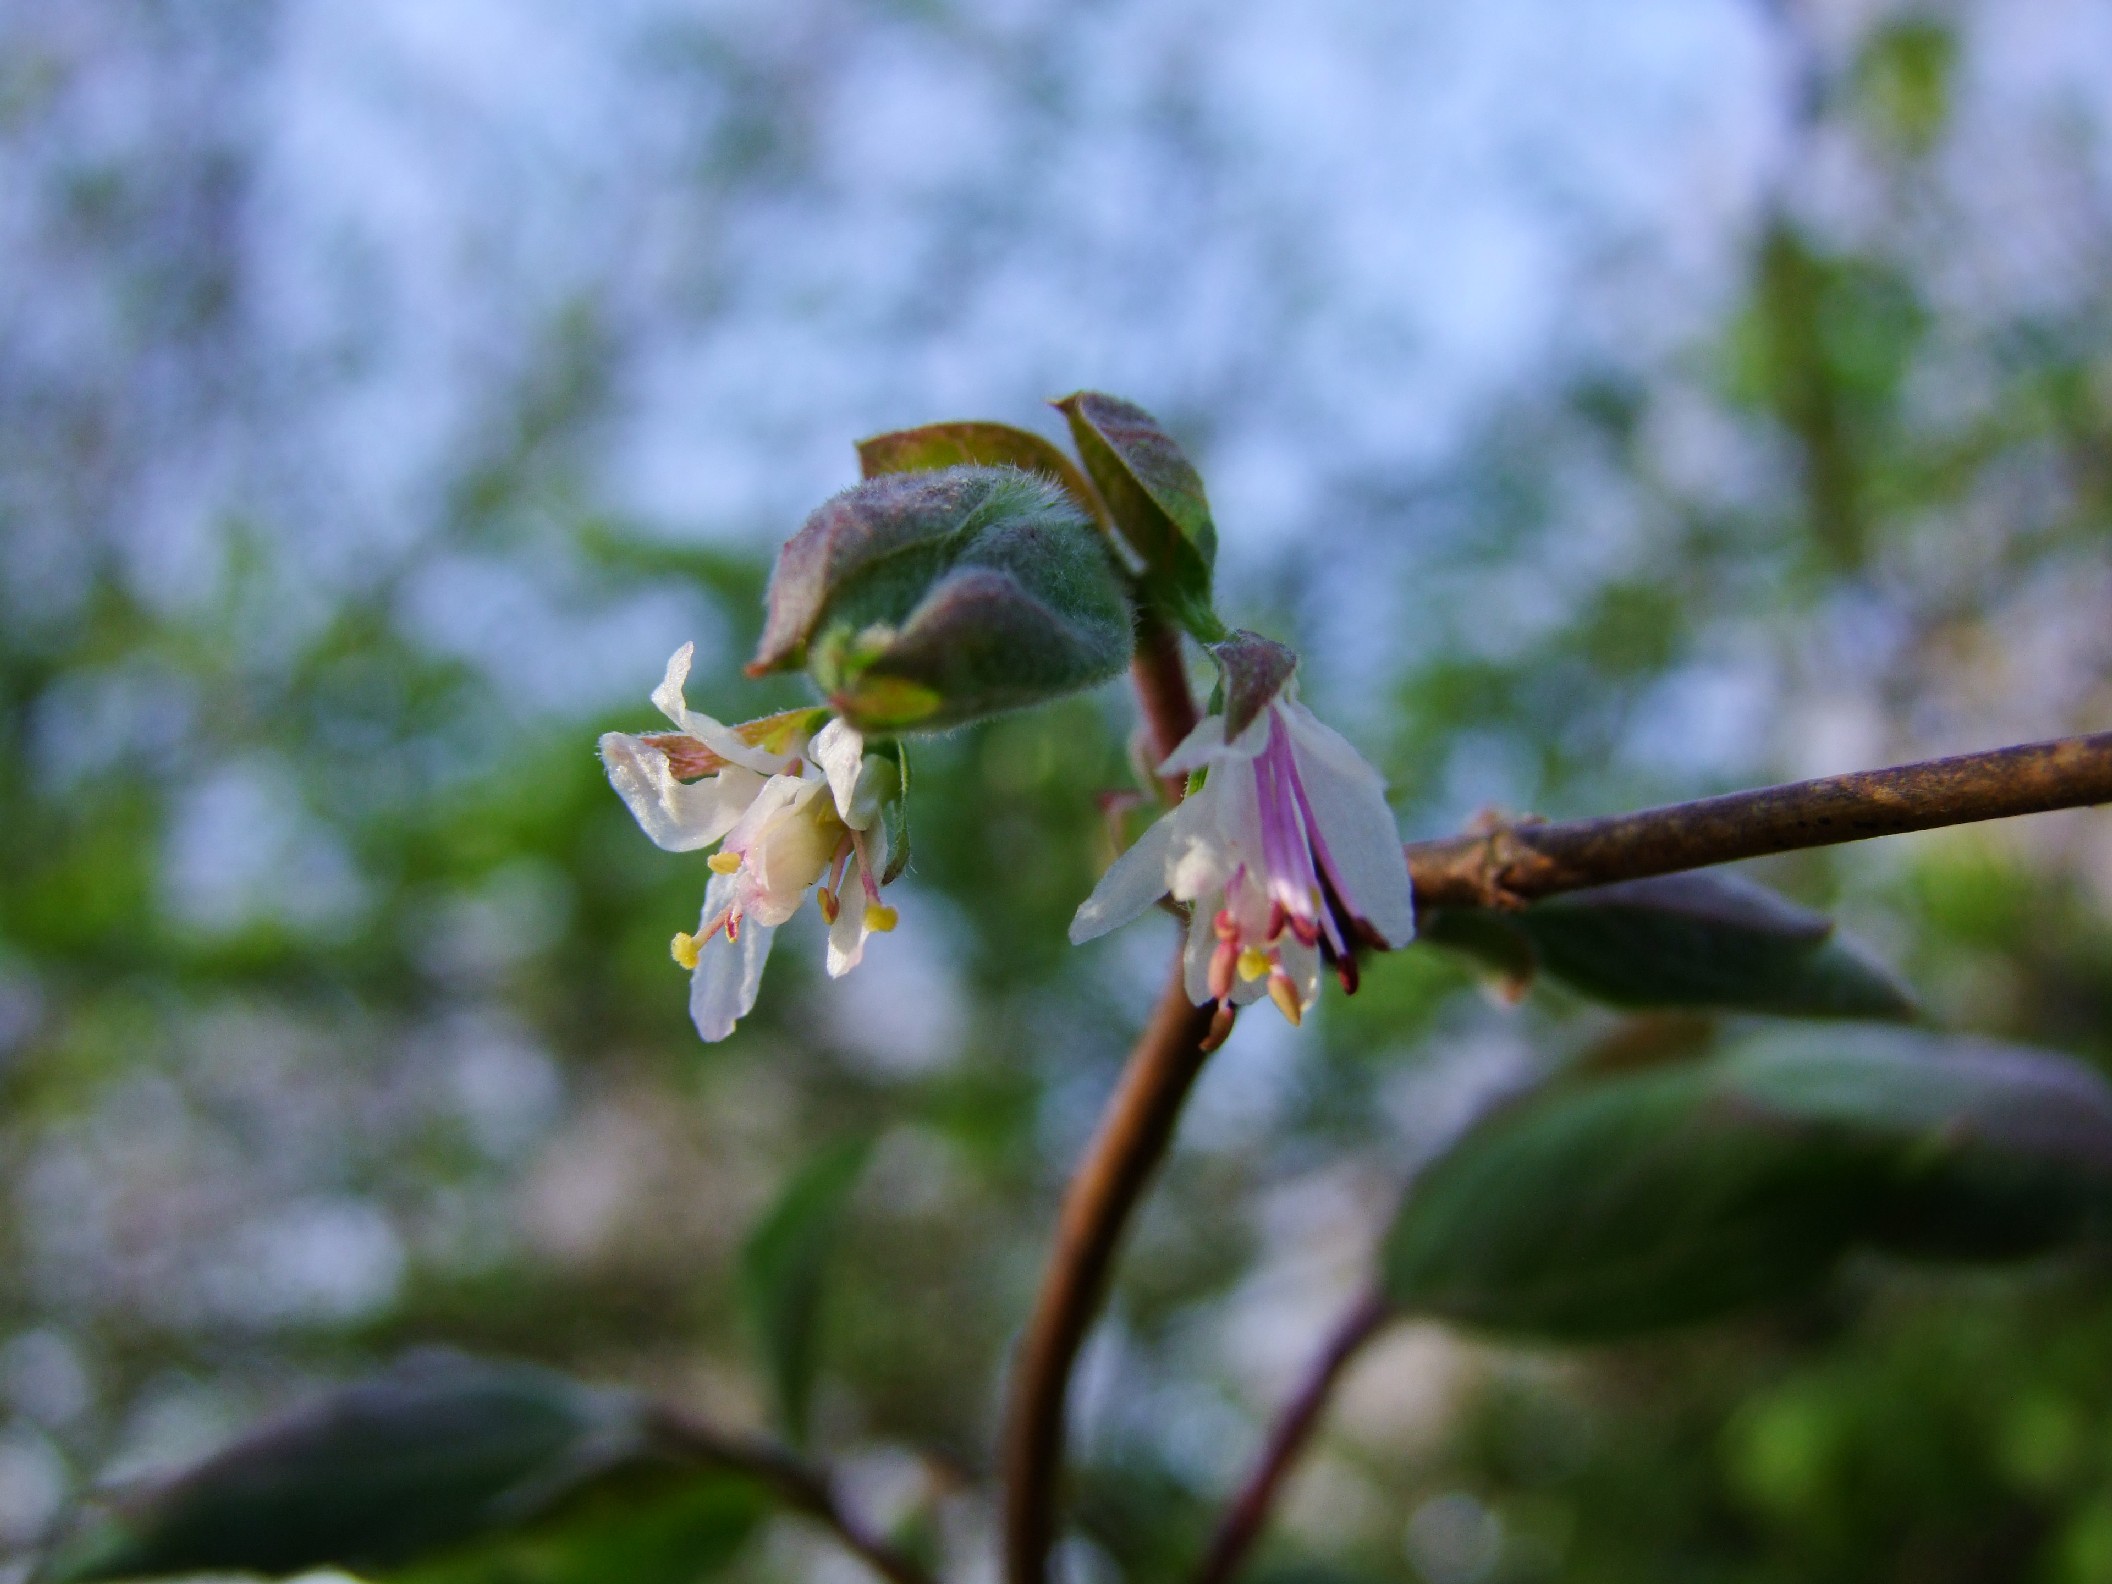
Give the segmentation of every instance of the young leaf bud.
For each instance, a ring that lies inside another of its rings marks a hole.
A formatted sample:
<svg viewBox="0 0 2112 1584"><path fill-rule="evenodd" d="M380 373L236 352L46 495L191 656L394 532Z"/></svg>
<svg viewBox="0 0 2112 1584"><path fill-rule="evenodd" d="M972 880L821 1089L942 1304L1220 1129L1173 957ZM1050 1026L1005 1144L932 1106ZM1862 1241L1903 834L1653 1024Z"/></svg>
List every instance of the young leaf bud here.
<svg viewBox="0 0 2112 1584"><path fill-rule="evenodd" d="M843 719L865 731L935 730L1053 698L1114 676L1129 660L1131 619L1119 575L1099 533L1057 484L1015 468L964 466L873 478L834 497L815 512L781 551L769 588L765 631L750 674L805 666Z"/></svg>

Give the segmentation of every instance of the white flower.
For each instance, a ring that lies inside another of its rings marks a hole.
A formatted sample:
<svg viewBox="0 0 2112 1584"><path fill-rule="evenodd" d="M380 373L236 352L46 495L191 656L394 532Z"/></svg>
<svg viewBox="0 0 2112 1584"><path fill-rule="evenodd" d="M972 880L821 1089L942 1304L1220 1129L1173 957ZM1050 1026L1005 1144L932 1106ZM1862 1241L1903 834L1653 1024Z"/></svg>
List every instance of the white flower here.
<svg viewBox="0 0 2112 1584"><path fill-rule="evenodd" d="M1207 779L1117 860L1073 918L1071 941L1089 940L1137 916L1164 894L1192 906L1184 960L1187 991L1196 1004L1244 1005L1266 993L1294 1025L1316 1001L1322 961L1334 966L1348 989L1355 988L1355 946L1403 947L1414 935L1413 893L1404 851L1377 773L1349 743L1291 697L1287 683L1230 742L1224 715L1208 716L1160 767L1165 775L1204 770Z"/></svg>
<svg viewBox="0 0 2112 1584"><path fill-rule="evenodd" d="M897 914L879 898L889 854L884 805L900 791L899 771L890 759L866 752L860 733L819 709L801 709L730 727L687 708L683 691L694 649L687 644L673 656L653 701L681 730L670 734L604 734L599 749L612 783L651 840L669 851L688 851L719 843L697 933L677 933L670 946L675 960L692 971L691 1014L705 1041L724 1039L753 1006L773 933L813 890L829 926L828 973L839 977L858 964L868 934L893 929ZM853 871L864 897L854 908L841 905L842 886Z"/></svg>

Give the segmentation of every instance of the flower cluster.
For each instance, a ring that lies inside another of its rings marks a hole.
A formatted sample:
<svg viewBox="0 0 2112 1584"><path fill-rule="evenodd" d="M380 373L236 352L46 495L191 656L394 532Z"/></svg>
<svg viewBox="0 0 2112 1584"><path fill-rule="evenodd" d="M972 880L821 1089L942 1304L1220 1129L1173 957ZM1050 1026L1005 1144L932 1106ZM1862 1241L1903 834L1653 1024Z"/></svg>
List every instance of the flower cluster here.
<svg viewBox="0 0 2112 1584"><path fill-rule="evenodd" d="M1069 935L1076 944L1135 918L1164 894L1192 906L1184 960L1187 991L1196 1004L1242 1005L1266 994L1294 1025L1316 1001L1323 962L1337 970L1347 991L1356 988L1355 946L1401 947L1414 937L1413 893L1404 851L1378 775L1350 744L1295 700L1287 677L1241 729L1229 734L1227 714L1208 715L1160 768L1163 774L1201 774L1201 783L1117 860L1075 916Z"/></svg>
<svg viewBox="0 0 2112 1584"><path fill-rule="evenodd" d="M674 655L652 700L678 730L644 735L605 733L598 746L612 784L655 845L676 853L720 845L708 861L711 871L698 930L674 936L670 953L692 973L691 1016L705 1041L722 1040L752 1007L775 929L793 915L811 890L829 927L827 970L837 977L859 964L869 934L894 929L897 913L880 899L889 861L887 805L901 794L897 761L867 750L862 734L822 709L804 708L729 727L687 707L684 690L695 646L687 644ZM845 886L855 882L860 894L846 898Z"/></svg>

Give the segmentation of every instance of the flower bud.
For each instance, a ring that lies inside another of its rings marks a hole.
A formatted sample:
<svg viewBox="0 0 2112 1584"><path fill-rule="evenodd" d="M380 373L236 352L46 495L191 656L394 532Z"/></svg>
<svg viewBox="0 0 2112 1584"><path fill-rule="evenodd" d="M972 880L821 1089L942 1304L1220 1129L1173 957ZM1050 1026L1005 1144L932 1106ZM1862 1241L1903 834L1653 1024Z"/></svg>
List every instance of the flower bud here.
<svg viewBox="0 0 2112 1584"><path fill-rule="evenodd" d="M750 675L804 665L844 719L864 731L935 730L1053 698L1111 677L1126 664L1131 646L1130 613L1117 571L1099 533L1061 489L1044 478L1010 467L966 466L872 478L826 501L784 546L770 582L765 630Z"/></svg>

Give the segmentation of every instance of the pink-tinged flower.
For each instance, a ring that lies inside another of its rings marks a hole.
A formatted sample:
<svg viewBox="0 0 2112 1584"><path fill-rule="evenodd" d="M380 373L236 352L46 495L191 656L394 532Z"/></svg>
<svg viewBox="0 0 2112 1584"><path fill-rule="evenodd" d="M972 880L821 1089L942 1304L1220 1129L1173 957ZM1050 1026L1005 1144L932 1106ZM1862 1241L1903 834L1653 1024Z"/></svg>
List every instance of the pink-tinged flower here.
<svg viewBox="0 0 2112 1584"><path fill-rule="evenodd" d="M1336 969L1348 991L1356 984L1355 946L1405 946L1414 936L1413 894L1405 854L1378 775L1347 741L1292 698L1287 676L1228 741L1226 715L1209 715L1160 767L1163 774L1204 771L1203 783L1157 822L1110 869L1073 919L1069 938L1080 943L1126 923L1167 893L1192 909L1184 959L1187 991L1196 1004L1242 1005L1267 994L1294 1025L1315 1004L1323 961Z"/></svg>
<svg viewBox="0 0 2112 1584"><path fill-rule="evenodd" d="M691 1014L705 1041L724 1039L753 1005L775 928L790 918L811 890L829 925L827 972L838 977L859 963L868 935L893 929L897 914L880 899L890 851L885 806L900 795L900 770L891 758L866 752L861 734L821 709L801 709L730 727L687 708L683 692L694 647L686 644L673 658L653 701L681 730L643 736L606 733L599 746L611 781L651 840L669 851L690 851L716 843L699 929L674 936L670 954L692 973ZM853 906L843 906L843 887L854 878L862 895Z"/></svg>

